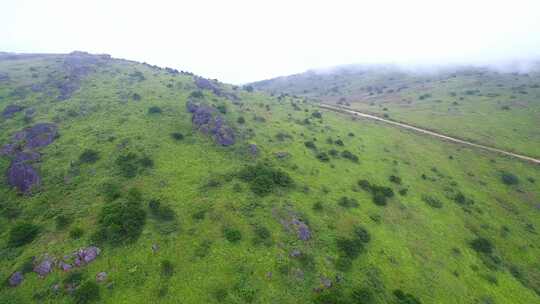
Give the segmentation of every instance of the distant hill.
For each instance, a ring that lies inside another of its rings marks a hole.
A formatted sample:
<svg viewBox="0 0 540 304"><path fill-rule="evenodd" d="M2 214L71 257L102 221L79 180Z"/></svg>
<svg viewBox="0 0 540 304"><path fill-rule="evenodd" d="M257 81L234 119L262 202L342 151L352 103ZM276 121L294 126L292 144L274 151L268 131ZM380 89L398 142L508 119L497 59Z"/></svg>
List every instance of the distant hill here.
<svg viewBox="0 0 540 304"><path fill-rule="evenodd" d="M492 146L526 154L536 157L540 156L540 64L532 63L526 66L521 64L492 67L441 67L437 69L419 68L414 70L391 65L380 65L362 66L352 65L320 70L256 82L251 86L275 95L283 93L307 98L312 101L341 105L401 121Z"/></svg>
<svg viewBox="0 0 540 304"><path fill-rule="evenodd" d="M291 93L271 95L248 86L237 87L183 71L77 51L69 54L0 54L0 303L235 303L537 303L540 296L540 166L320 108L315 103L293 95L306 90L310 101L325 90L329 78L337 77L323 101L362 107L398 118L398 112L421 105L442 112L437 121L455 112L466 121L473 110L484 116L480 103L500 117L514 120L511 129L529 132L529 144L516 136L515 142L531 149L538 145L535 112L525 114L536 107L534 76L515 75L465 74L444 78L365 72L334 75L305 74L293 78L320 79L317 90L307 79L303 88L290 87ZM474 122L478 127L493 120L485 118Z"/></svg>

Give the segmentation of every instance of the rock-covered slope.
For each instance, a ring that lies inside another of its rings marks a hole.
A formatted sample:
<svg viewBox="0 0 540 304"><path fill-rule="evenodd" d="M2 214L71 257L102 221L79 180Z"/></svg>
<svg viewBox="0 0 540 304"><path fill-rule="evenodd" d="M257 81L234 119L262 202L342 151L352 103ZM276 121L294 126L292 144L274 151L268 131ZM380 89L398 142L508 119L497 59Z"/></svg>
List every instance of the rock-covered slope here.
<svg viewBox="0 0 540 304"><path fill-rule="evenodd" d="M539 167L443 142L371 122L321 110L300 97L267 95L172 69L76 51L66 55L0 53L0 173L0 279L0 303L311 303L535 303L540 294L539 239Z"/></svg>

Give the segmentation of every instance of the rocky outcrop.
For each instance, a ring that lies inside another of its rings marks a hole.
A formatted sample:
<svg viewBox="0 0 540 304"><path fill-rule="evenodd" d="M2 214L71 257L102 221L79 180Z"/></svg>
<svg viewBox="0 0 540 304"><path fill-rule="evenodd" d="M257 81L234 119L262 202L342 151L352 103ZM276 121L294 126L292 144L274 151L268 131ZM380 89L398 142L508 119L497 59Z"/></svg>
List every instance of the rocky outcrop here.
<svg viewBox="0 0 540 304"><path fill-rule="evenodd" d="M189 100L187 104L187 109L192 115L192 125L198 130L203 133L212 135L215 141L222 146L229 146L235 144L235 134L233 129L227 125L222 116L219 115L216 110L208 106L198 104L192 100Z"/></svg>
<svg viewBox="0 0 540 304"><path fill-rule="evenodd" d="M2 113L2 116L7 119L7 118L11 118L18 112L22 111L24 108L24 107L16 105L9 105L5 107Z"/></svg>
<svg viewBox="0 0 540 304"><path fill-rule="evenodd" d="M34 268L34 272L38 274L42 278L47 276L51 271L52 273L53 267L55 262L54 259L48 256L45 256L42 261L37 264Z"/></svg>
<svg viewBox="0 0 540 304"><path fill-rule="evenodd" d="M14 272L9 278L8 282L9 286L14 287L18 286L19 285L23 282L24 278L23 273L20 271L16 271L18 272Z"/></svg>
<svg viewBox="0 0 540 304"><path fill-rule="evenodd" d="M40 185L41 179L33 164L41 160L41 155L37 150L51 144L57 138L58 134L56 125L49 123L39 123L31 127L25 129L14 134L10 143L4 145L0 150L0 155L11 157L12 161L6 173L7 180L9 185L16 188L21 192L28 193L33 189Z"/></svg>
<svg viewBox="0 0 540 304"><path fill-rule="evenodd" d="M199 89L204 90L208 90L212 91L215 95L220 97L224 97L230 100L235 101L239 100L239 97L233 93L228 92L222 89L217 81L212 81L208 79L201 77L195 77L195 84Z"/></svg>

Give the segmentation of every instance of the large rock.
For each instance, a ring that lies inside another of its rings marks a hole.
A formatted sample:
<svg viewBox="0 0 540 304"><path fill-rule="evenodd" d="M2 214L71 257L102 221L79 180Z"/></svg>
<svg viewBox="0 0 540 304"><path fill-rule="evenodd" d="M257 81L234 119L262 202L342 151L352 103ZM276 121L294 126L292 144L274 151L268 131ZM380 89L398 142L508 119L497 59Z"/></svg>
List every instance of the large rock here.
<svg viewBox="0 0 540 304"><path fill-rule="evenodd" d="M11 287L15 287L19 285L23 282L24 278L22 272L18 271L11 275L8 281L8 282Z"/></svg>
<svg viewBox="0 0 540 304"><path fill-rule="evenodd" d="M21 111L25 108L24 107L16 105L9 105L5 107L2 113L2 116L5 118L12 118L15 114L16 113Z"/></svg>
<svg viewBox="0 0 540 304"><path fill-rule="evenodd" d="M223 146L229 146L234 144L235 142L235 137L233 129L226 125L221 117L222 116L217 116L214 122L214 126L212 130L212 132L217 143Z"/></svg>
<svg viewBox="0 0 540 304"><path fill-rule="evenodd" d="M225 146L233 145L235 142L235 137L234 130L226 124L223 118L211 107L204 105L200 105L190 100L187 102L187 109L192 115L192 125L205 135L211 133L218 144Z"/></svg>
<svg viewBox="0 0 540 304"><path fill-rule="evenodd" d="M297 236L300 240L305 241L309 240L311 237L311 232L308 226L302 221L296 218L295 217L292 221L292 225L294 226L296 230Z"/></svg>
<svg viewBox="0 0 540 304"><path fill-rule="evenodd" d="M91 262L97 258L101 251L98 247L92 246L88 247L79 249L75 254L75 259L74 263L76 266L80 266Z"/></svg>
<svg viewBox="0 0 540 304"><path fill-rule="evenodd" d="M54 264L54 260L50 257L46 256L42 261L35 266L33 270L41 277L46 277L53 269Z"/></svg>
<svg viewBox="0 0 540 304"><path fill-rule="evenodd" d="M12 162L12 163L7 172L7 180L9 185L16 188L20 191L26 193L30 192L32 189L40 185L41 179L39 175L35 169L31 165L24 162Z"/></svg>
<svg viewBox="0 0 540 304"><path fill-rule="evenodd" d="M50 144L57 138L58 134L56 125L51 123L39 123L14 134L13 139L15 141L25 141L25 149L34 149L44 147Z"/></svg>

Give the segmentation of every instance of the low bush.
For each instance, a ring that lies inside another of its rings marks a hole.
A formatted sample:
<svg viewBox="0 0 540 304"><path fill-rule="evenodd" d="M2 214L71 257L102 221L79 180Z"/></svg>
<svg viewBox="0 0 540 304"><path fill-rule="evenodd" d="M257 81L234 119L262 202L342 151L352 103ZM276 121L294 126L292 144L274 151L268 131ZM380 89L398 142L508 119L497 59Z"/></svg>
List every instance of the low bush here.
<svg viewBox="0 0 540 304"><path fill-rule="evenodd" d="M263 244L267 246L270 246L272 242L271 241L271 233L269 229L265 227L260 225L256 225L254 229L254 233L255 237L254 236L253 243L256 245Z"/></svg>
<svg viewBox="0 0 540 304"><path fill-rule="evenodd" d="M318 111L316 111L312 113L312 117L315 118L321 119L322 117L322 113Z"/></svg>
<svg viewBox="0 0 540 304"><path fill-rule="evenodd" d="M406 293L398 289L396 290L394 290L393 293L397 300L397 304L421 304L422 302L414 296L412 294Z"/></svg>
<svg viewBox="0 0 540 304"><path fill-rule="evenodd" d="M70 229L69 235L71 239L77 239L81 238L84 234L84 230L83 229L79 227L76 227L71 230Z"/></svg>
<svg viewBox="0 0 540 304"><path fill-rule="evenodd" d="M55 219L56 228L57 230L61 230L67 227L71 224L72 220L72 219L65 215L61 214L62 215L58 215Z"/></svg>
<svg viewBox="0 0 540 304"><path fill-rule="evenodd" d="M315 211L322 211L324 208L323 204L321 204L323 203L319 201L314 203L312 209Z"/></svg>
<svg viewBox="0 0 540 304"><path fill-rule="evenodd" d="M171 277L174 273L174 266L171 261L167 260L162 260L160 265L161 271L161 275L164 277Z"/></svg>
<svg viewBox="0 0 540 304"><path fill-rule="evenodd" d="M156 106L153 106L149 108L148 111L149 114L160 114L162 113L162 109L160 107Z"/></svg>
<svg viewBox="0 0 540 304"><path fill-rule="evenodd" d="M171 133L171 137L175 140L179 141L184 139L184 135L183 134L178 132L173 132L175 133Z"/></svg>
<svg viewBox="0 0 540 304"><path fill-rule="evenodd" d="M356 199L343 196L338 200L338 204L343 207L346 208L355 208L359 206L359 204L357 200Z"/></svg>
<svg viewBox="0 0 540 304"><path fill-rule="evenodd" d="M167 205L161 204L161 202L157 200L151 200L148 205L150 210L151 215L160 220L169 221L173 220L176 218L176 214L173 209L169 206Z"/></svg>
<svg viewBox="0 0 540 304"><path fill-rule="evenodd" d="M402 188L404 189L400 189L398 193L402 196L406 196L408 192L408 188Z"/></svg>
<svg viewBox="0 0 540 304"><path fill-rule="evenodd" d="M398 176L392 175L389 177L389 181L398 185L400 185L402 182L401 178Z"/></svg>
<svg viewBox="0 0 540 304"><path fill-rule="evenodd" d="M262 196L268 194L277 188L288 188L293 185L293 181L287 173L279 169L277 169L263 163L261 163L254 165L244 167L238 174L239 178L249 183L250 183L251 189L254 193Z"/></svg>
<svg viewBox="0 0 540 304"><path fill-rule="evenodd" d="M334 143L339 146L344 146L344 142L340 139L337 139Z"/></svg>
<svg viewBox="0 0 540 304"><path fill-rule="evenodd" d="M515 185L519 183L519 180L517 176L511 173L507 172L502 172L501 177L502 182L507 185Z"/></svg>
<svg viewBox="0 0 540 304"><path fill-rule="evenodd" d="M121 173L124 177L129 178L135 177L137 174L146 168L150 168L153 167L153 161L147 156L140 157L136 154L131 152L124 155L118 157L115 162Z"/></svg>
<svg viewBox="0 0 540 304"><path fill-rule="evenodd" d="M96 302L100 300L100 291L99 287L95 282L91 281L86 281L78 288L73 292L74 302L78 304L84 304L89 303Z"/></svg>
<svg viewBox="0 0 540 304"><path fill-rule="evenodd" d="M470 244L471 248L477 252L482 254L491 255L493 251L493 246L491 242L487 239L482 237L478 237L470 242Z"/></svg>
<svg viewBox="0 0 540 304"><path fill-rule="evenodd" d="M326 152L321 152L319 153L318 153L316 157L318 157L316 158L323 162L327 162L330 161L330 158Z"/></svg>
<svg viewBox="0 0 540 304"><path fill-rule="evenodd" d="M422 198L423 201L430 206L434 208L441 208L443 207L443 203L438 199L434 197L426 195L423 195Z"/></svg>
<svg viewBox="0 0 540 304"><path fill-rule="evenodd" d="M216 107L216 108L220 113L225 114L227 113L227 108L225 104L221 104L217 106Z"/></svg>
<svg viewBox="0 0 540 304"><path fill-rule="evenodd" d="M98 227L93 239L97 242L104 242L113 245L119 245L134 241L140 236L146 220L146 213L141 205L140 192L133 190L128 194L128 198L124 201L117 201L104 205L101 212L98 216L97 223Z"/></svg>
<svg viewBox="0 0 540 304"><path fill-rule="evenodd" d="M81 284L84 278L84 274L82 272L78 271L73 271L69 273L68 274L62 281L66 286L68 284L73 286L77 286Z"/></svg>
<svg viewBox="0 0 540 304"><path fill-rule="evenodd" d="M79 161L82 163L93 163L97 162L100 158L99 154L97 151L90 149L86 149L79 157Z"/></svg>
<svg viewBox="0 0 540 304"><path fill-rule="evenodd" d="M348 159L354 162L358 162L359 160L359 158L354 154L347 150L345 150L341 152L341 156L344 158Z"/></svg>
<svg viewBox="0 0 540 304"><path fill-rule="evenodd" d="M105 200L109 202L113 201L117 199L121 196L121 190L119 185L115 183L109 182L107 182L102 185L102 191L105 197Z"/></svg>
<svg viewBox="0 0 540 304"><path fill-rule="evenodd" d="M226 239L230 242L232 243L236 243L240 241L242 239L242 235L240 230L228 227L225 227L223 230L223 234Z"/></svg>
<svg viewBox="0 0 540 304"><path fill-rule="evenodd" d="M239 124L244 124L245 122L245 118L243 117L238 117L237 122Z"/></svg>
<svg viewBox="0 0 540 304"><path fill-rule="evenodd" d="M351 294L351 299L352 299L354 303L366 304L373 303L375 302L374 297L370 290L366 288L354 288Z"/></svg>
<svg viewBox="0 0 540 304"><path fill-rule="evenodd" d="M204 98L204 96L202 92L200 91L195 91L191 92L189 97L196 98Z"/></svg>
<svg viewBox="0 0 540 304"><path fill-rule="evenodd" d="M39 226L29 223L22 222L24 223L19 223L12 227L9 232L8 241L8 246L13 247L17 247L22 246L31 242L36 238L40 230Z"/></svg>
<svg viewBox="0 0 540 304"><path fill-rule="evenodd" d="M312 141L307 141L303 144L308 148L314 150L318 149L317 148L314 142Z"/></svg>

